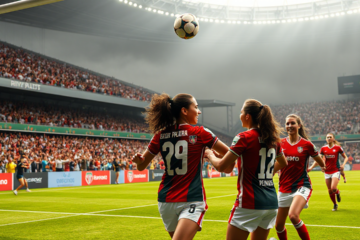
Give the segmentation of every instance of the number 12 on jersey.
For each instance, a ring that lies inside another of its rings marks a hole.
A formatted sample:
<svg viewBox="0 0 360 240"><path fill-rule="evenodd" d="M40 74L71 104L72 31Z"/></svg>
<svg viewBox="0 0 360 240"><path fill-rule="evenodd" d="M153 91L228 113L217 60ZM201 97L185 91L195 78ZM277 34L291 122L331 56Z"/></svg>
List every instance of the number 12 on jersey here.
<svg viewBox="0 0 360 240"><path fill-rule="evenodd" d="M170 176L174 176L174 170L177 175L185 175L187 172L188 149L188 145L187 141L181 140L175 143L175 145L171 142L169 141L165 142L162 146L162 151L166 153L168 149L168 153L165 158L167 167L167 174ZM174 169L171 169L172 165L171 163L173 159L173 166L176 160L177 161L182 161L181 168L178 167Z"/></svg>
<svg viewBox="0 0 360 240"><path fill-rule="evenodd" d="M266 150L266 148L261 148L260 153L259 151L260 161L260 171L258 174L258 179L261 180L267 179L268 180L273 178L273 175L274 165L276 153L274 148L269 149L267 153ZM268 163L266 167L266 162L268 162Z"/></svg>

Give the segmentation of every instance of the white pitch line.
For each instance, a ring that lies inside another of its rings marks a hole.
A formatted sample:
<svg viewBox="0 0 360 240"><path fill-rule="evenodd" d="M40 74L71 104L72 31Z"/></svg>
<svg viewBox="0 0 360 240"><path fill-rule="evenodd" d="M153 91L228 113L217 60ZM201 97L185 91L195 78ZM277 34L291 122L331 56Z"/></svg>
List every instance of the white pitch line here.
<svg viewBox="0 0 360 240"><path fill-rule="evenodd" d="M112 217L133 218L152 219L156 219L161 220L161 217L138 216L126 215L116 215L104 214L84 213L77 213L57 212L51 212L33 211L13 210L1 210L0 208L0 211L4 211L23 212L39 213L56 214L65 214L69 216L64 216L60 217L43 219L30 221L14 223L5 224L1 225L0 226L14 225L18 224L35 222L49 220L59 219L68 217L79 216L95 216ZM318 225L306 224L306 226L314 227L318 227L339 228L360 229L360 227L348 226L343 226L323 225ZM229 221L225 220L220 220L204 219L203 221L211 222L215 222L226 223ZM285 224L288 225L292 225L294 224L288 223Z"/></svg>
<svg viewBox="0 0 360 240"><path fill-rule="evenodd" d="M139 206L129 207L116 209L102 210L103 211L90 212L91 214L105 212L113 211L122 210L137 208L140 208L150 206L159 205L157 204L148 204L150 205L145 205Z"/></svg>
<svg viewBox="0 0 360 240"><path fill-rule="evenodd" d="M236 194L228 194L230 195L226 195L213 197L206 198L209 199L222 198L222 197L233 196L234 196L235 198Z"/></svg>

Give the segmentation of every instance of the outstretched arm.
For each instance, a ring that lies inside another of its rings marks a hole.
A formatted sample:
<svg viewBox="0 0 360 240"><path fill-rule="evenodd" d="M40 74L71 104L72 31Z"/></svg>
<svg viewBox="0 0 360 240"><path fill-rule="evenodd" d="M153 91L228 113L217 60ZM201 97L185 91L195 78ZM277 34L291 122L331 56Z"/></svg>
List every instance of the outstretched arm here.
<svg viewBox="0 0 360 240"><path fill-rule="evenodd" d="M229 148L227 145L222 142L223 141L218 140L213 147L213 148L216 152L214 152L214 155L218 158L223 158L226 153L228 152ZM235 160L232 165L230 165L225 169L224 170L225 173L231 173L235 165ZM216 154L217 151L218 154Z"/></svg>
<svg viewBox="0 0 360 240"><path fill-rule="evenodd" d="M277 156L276 161L274 165L273 175L275 175L276 171L277 172L288 165L288 163L284 155L282 155L278 157Z"/></svg>
<svg viewBox="0 0 360 240"><path fill-rule="evenodd" d="M229 173L228 170L231 169L230 173L231 172L238 157L233 153L229 151L226 153L224 157L220 158L219 158L209 149L208 148L205 152L205 156L211 163L219 172L224 172Z"/></svg>
<svg viewBox="0 0 360 240"><path fill-rule="evenodd" d="M136 153L131 160L137 164L137 169L140 171L144 170L148 166L151 161L155 156L156 155L151 154L148 150L144 150L146 151L142 154L140 153Z"/></svg>

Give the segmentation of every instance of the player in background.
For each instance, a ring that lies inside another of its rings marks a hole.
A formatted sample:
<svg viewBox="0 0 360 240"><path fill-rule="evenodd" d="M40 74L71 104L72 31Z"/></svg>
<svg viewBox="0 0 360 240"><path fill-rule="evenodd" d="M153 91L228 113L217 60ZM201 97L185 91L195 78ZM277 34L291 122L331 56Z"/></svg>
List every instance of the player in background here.
<svg viewBox="0 0 360 240"><path fill-rule="evenodd" d="M280 138L281 128L274 118L269 106L263 105L258 100L247 99L242 108L240 118L243 127L247 128L248 130L235 136L232 144L229 150L224 157L219 156L216 152L214 153L210 150L206 150L205 155L216 169L222 172L234 166L235 161L238 160L238 183L237 181L238 195L236 201L232 209L228 223L227 236L227 240L238 239L247 239L251 232L251 240L266 240L268 236L270 229L274 227L278 208L278 201L276 192L273 181L273 173L286 166L287 162L281 150L280 143Z"/></svg>
<svg viewBox="0 0 360 240"><path fill-rule="evenodd" d="M340 145L340 143L335 139L335 135L331 133L327 133L326 139L327 145L323 146L320 151L320 156L321 154L326 164L325 175L325 179L329 194L332 201L334 205L332 211L336 211L338 208L335 197L336 194L337 201L340 202L341 200L340 192L337 186L339 182L340 178L340 174L348 160L347 156ZM340 165L340 161L339 157L340 153L344 160L343 165ZM318 165L315 161L314 164L307 171L311 171L314 167ZM344 179L345 181L345 176Z"/></svg>
<svg viewBox="0 0 360 240"><path fill-rule="evenodd" d="M317 149L309 139L306 129L300 117L294 114L291 114L286 117L286 122L285 127L288 134L288 137L281 139L281 146L284 154L288 162L288 166L284 168L280 171L279 187L279 191L278 195L279 199L279 208L275 226L279 240L287 240L287 231L285 227L285 222L288 215L302 240L306 240L310 239L306 226L300 218L300 214L303 208L307 208L312 191L312 187L310 179L307 173L310 155L323 169L325 167L324 162L318 154Z"/></svg>
<svg viewBox="0 0 360 240"><path fill-rule="evenodd" d="M116 175L115 184L119 184L119 182L118 181L120 172L121 164L120 160L116 157L114 155L113 166L114 170L116 173Z"/></svg>
<svg viewBox="0 0 360 240"><path fill-rule="evenodd" d="M197 231L201 230L202 222L205 212L207 209L206 199L202 176L203 156L206 147L213 148L221 154L225 154L228 150L228 146L223 143L209 130L201 126L190 126L197 124L200 113L196 99L192 96L188 94L178 94L172 100L166 93L159 95L155 94L152 98L149 108L146 109L146 120L149 124L149 130L155 134L144 153L136 153L132 159L137 165L138 170L142 171L146 168L154 157L160 152L165 163L165 172L162 178L158 192L158 208L166 229L173 239L193 239ZM231 173L232 167L228 169Z"/></svg>
<svg viewBox="0 0 360 240"><path fill-rule="evenodd" d="M21 157L17 164L17 171L16 176L18 180L20 183L19 187L15 190L13 191L15 195L17 195L19 190L25 185L26 186L26 190L27 192L31 192L28 187L28 185L27 180L23 177L24 168L29 169L30 166L29 165L27 160L25 156L21 156Z"/></svg>

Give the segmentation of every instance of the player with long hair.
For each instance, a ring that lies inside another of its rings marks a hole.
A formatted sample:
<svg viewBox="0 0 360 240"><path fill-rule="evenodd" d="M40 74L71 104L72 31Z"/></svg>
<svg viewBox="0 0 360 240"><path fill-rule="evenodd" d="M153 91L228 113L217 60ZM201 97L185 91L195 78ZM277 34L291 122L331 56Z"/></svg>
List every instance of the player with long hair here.
<svg viewBox="0 0 360 240"><path fill-rule="evenodd" d="M337 203L341 201L340 191L339 191L338 186L337 188L340 178L341 171L343 171L344 167L348 160L348 158L341 146L339 142L335 139L335 135L332 133L328 133L326 136L327 145L323 146L320 151L320 156L321 154L326 164L325 175L325 179L329 194L332 201L334 205L332 211L337 211L338 207ZM313 162L315 163L307 170L311 171L316 165L317 167L317 162ZM339 156L340 155L344 158L344 162L341 166ZM337 202L335 196L336 194Z"/></svg>
<svg viewBox="0 0 360 240"><path fill-rule="evenodd" d="M247 239L251 232L251 240L266 240L268 236L270 229L274 227L278 208L278 201L276 192L273 181L273 173L286 166L287 162L281 150L280 139L281 128L278 122L274 118L269 106L263 105L259 101L252 99L247 99L242 108L240 118L243 127L250 129L236 135L230 148L224 157L207 149L205 155L217 170L222 172L233 167L237 159L239 173L237 185L238 191L238 196L232 209L228 223L227 236L227 240L238 239Z"/></svg>
<svg viewBox="0 0 360 240"><path fill-rule="evenodd" d="M167 93L160 94L162 95L155 94L152 98L150 105L146 110L146 120L149 125L150 131L155 134L144 153L136 153L132 159L137 165L138 170L142 171L146 168L154 157L160 152L165 162L165 172L161 181L158 193L158 208L166 229L173 239L192 239L198 230L201 230L202 222L207 207L204 187L202 177L203 155L206 147L213 148L222 155L228 151L228 147L223 143L209 130L201 126L190 126L197 124L200 111L196 100L191 94L177 94L172 100Z"/></svg>
<svg viewBox="0 0 360 240"><path fill-rule="evenodd" d="M288 134L288 137L282 139L281 144L283 152L288 162L288 166L284 168L280 171L279 188L279 208L275 226L278 236L280 240L287 240L287 231L285 227L285 222L288 215L292 224L293 224L302 240L306 240L310 239L306 226L300 218L300 214L303 208L307 208L312 192L312 185L308 173L307 173L310 155L323 169L325 167L324 162L318 154L318 152L314 144L310 141L305 127L300 117L295 114L291 114L286 117L285 127Z"/></svg>
<svg viewBox="0 0 360 240"><path fill-rule="evenodd" d="M13 191L15 195L17 195L19 190L23 187L25 186L27 192L31 192L28 187L28 183L26 179L25 179L23 175L24 169L24 168L29 169L30 166L29 165L26 157L25 156L21 156L20 159L17 164L17 168L16 177L20 183L20 184L17 189Z"/></svg>

